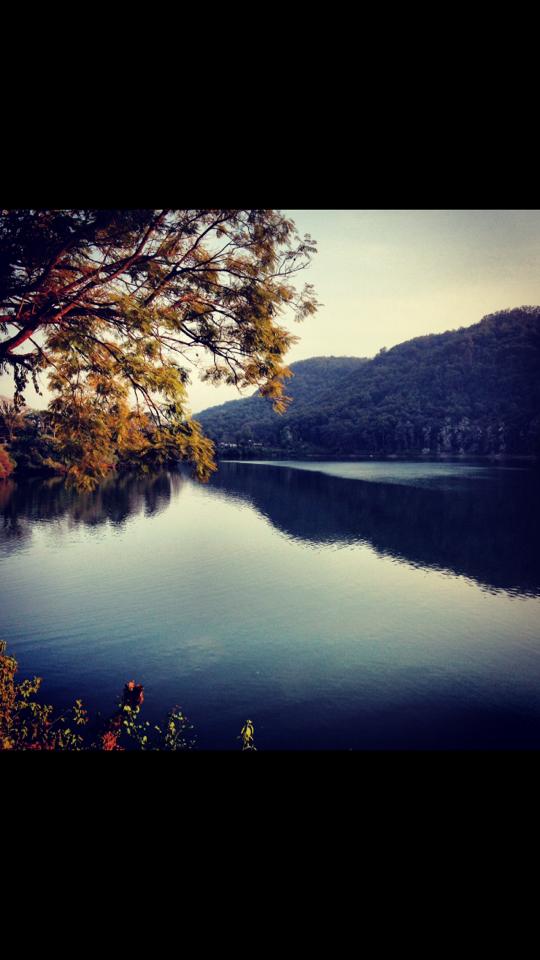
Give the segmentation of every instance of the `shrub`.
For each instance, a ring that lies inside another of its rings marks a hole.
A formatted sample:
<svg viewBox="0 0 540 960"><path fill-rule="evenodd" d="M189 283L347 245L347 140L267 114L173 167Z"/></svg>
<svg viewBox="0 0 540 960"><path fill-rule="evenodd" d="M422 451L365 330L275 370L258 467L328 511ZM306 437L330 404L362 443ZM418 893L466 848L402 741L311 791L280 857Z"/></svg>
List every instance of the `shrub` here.
<svg viewBox="0 0 540 960"><path fill-rule="evenodd" d="M89 725L89 717L80 699L61 714L55 715L54 706L40 703L36 698L41 686L42 679L37 677L17 683L15 677L18 667L17 660L6 652L6 641L0 641L0 750L48 750L95 751L154 750L176 751L193 749L196 742L192 725L178 705L170 710L161 726L140 720L139 716L144 699L144 687L132 680L126 683L115 713L107 719L97 718L93 725ZM242 750L255 750L252 720L248 720L241 732Z"/></svg>
<svg viewBox="0 0 540 960"><path fill-rule="evenodd" d="M57 716L52 705L40 703L36 698L41 686L41 677L16 683L15 677L18 667L16 659L6 654L6 643L0 640L0 750L100 750L152 749L173 751L191 749L195 743L191 724L177 705L169 712L162 727L139 720L139 713L144 699L143 686L130 681L126 684L116 712L106 720L99 719L90 728L88 714L80 700L76 700L72 707Z"/></svg>

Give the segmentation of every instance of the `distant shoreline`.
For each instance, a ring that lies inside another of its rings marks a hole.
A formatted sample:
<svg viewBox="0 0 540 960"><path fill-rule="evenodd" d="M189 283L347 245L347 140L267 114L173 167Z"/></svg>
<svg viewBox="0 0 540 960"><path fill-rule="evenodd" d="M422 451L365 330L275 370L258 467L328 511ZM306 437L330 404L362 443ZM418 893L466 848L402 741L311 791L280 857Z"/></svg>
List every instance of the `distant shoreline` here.
<svg viewBox="0 0 540 960"><path fill-rule="evenodd" d="M540 465L540 457L533 455L479 454L425 454L362 454L352 455L348 454L332 455L279 451L257 450L251 455L229 452L225 455L216 454L216 463L224 462L289 461L320 463L390 462L435 463L439 462L470 463L481 463L486 465L527 466L535 467ZM50 470L37 468L29 469L18 467L6 480L18 481L25 480L63 480L61 475ZM173 461L165 469L172 469L180 467L189 468L188 461ZM120 476L119 472L111 476Z"/></svg>
<svg viewBox="0 0 540 960"><path fill-rule="evenodd" d="M362 454L352 455L348 454L334 455L299 453L283 451L276 451L258 450L251 455L239 454L233 456L229 453L225 455L217 455L215 460L225 462L265 460L277 460L323 462L359 462L382 461L411 462L456 462L461 463L465 461L501 463L519 463L535 465L540 464L540 457L530 454L526 455L508 454L402 454Z"/></svg>

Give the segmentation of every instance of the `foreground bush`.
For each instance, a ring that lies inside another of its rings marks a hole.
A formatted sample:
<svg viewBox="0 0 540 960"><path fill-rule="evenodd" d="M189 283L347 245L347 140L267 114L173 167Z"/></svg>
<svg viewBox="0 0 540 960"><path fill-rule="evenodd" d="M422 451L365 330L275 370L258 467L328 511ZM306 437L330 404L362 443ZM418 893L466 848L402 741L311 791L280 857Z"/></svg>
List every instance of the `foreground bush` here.
<svg viewBox="0 0 540 960"><path fill-rule="evenodd" d="M170 710L161 726L140 720L139 715L144 699L143 686L131 681L125 684L123 694L114 714L105 720L99 718L90 726L88 714L80 699L62 714L56 715L53 706L40 703L36 698L41 685L41 677L16 683L15 677L18 667L16 659L6 654L6 643L0 640L0 749L22 751L32 750L117 751L138 749L175 751L192 749L196 742L192 726L178 705ZM254 750L252 721L248 720L241 730L242 750Z"/></svg>

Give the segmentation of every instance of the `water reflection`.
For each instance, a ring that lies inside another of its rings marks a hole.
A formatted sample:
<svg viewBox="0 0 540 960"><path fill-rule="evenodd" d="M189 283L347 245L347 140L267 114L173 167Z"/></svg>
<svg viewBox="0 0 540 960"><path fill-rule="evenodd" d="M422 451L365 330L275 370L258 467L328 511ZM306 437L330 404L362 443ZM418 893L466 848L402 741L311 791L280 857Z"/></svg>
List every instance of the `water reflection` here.
<svg viewBox="0 0 540 960"><path fill-rule="evenodd" d="M112 478L104 482L92 493L80 493L66 487L62 479L58 478L17 482L11 480L0 482L0 541L3 553L9 553L30 541L34 524L67 522L67 528L81 524L90 527L98 527L107 523L120 528L133 517L142 514L148 517L161 513L169 504L172 495L178 493L186 478L179 473L162 472L158 474Z"/></svg>
<svg viewBox="0 0 540 960"><path fill-rule="evenodd" d="M199 486L181 472L110 480L92 494L78 495L57 481L0 484L0 616L3 635L25 671L45 677L47 699L64 707L80 696L91 710L109 711L125 680L133 677L148 689L146 718L157 722L175 701L186 708L206 749L232 749L247 715L255 720L259 749L335 749L539 747L540 739L538 602L540 567L537 551L539 521L535 471L486 470L473 477L458 466L440 482L390 464L391 477L362 480L276 465L224 462L208 486ZM377 554L398 560L381 562Z"/></svg>
<svg viewBox="0 0 540 960"><path fill-rule="evenodd" d="M537 504L537 470L486 470L482 483L459 472L438 485L367 482L274 465L222 462L219 470L205 489L208 493L250 504L286 536L313 546L367 543L379 552L421 566L443 570L472 579L490 590L504 589L517 595L540 596L540 563L539 554L540 514ZM127 476L106 481L94 493L80 494L66 488L61 480L0 483L0 544L4 555L17 551L29 541L34 524L67 522L67 528L80 524L95 528L107 523L121 528L131 517L143 514L149 517L163 511L190 481L188 473L181 470L149 476Z"/></svg>
<svg viewBox="0 0 540 960"><path fill-rule="evenodd" d="M366 542L382 554L397 557L413 564L444 570L473 579L488 589L503 589L524 595L540 595L538 476L537 470L486 470L484 482L469 478L456 467L456 478L445 477L441 485L366 482L284 467L229 462L220 464L220 469L211 482L213 489L248 502L287 536L315 545Z"/></svg>

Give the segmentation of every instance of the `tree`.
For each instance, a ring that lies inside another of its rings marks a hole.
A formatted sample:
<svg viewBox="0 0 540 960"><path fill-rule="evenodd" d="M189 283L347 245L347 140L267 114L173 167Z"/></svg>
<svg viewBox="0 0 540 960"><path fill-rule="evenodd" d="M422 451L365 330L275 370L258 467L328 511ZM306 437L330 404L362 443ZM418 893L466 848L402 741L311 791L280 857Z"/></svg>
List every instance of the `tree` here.
<svg viewBox="0 0 540 960"><path fill-rule="evenodd" d="M24 424L24 416L17 405L11 402L7 399L0 399L0 441L5 442L12 442L16 433Z"/></svg>
<svg viewBox="0 0 540 960"><path fill-rule="evenodd" d="M13 471L15 465L3 445L0 445L0 480L6 479Z"/></svg>
<svg viewBox="0 0 540 960"><path fill-rule="evenodd" d="M39 392L39 376L46 370L54 398L49 405L48 432L54 455L49 462L80 487L91 488L120 462L150 468L175 456L192 460L201 479L207 479L213 468L213 447L187 409L188 364L202 368L202 379L244 386L257 385L279 413L287 407L282 381L290 374L283 358L296 338L276 321L285 308L291 307L298 321L314 311L317 305L311 284L295 290L294 276L307 265L316 245L309 235L299 238L293 222L273 210L0 210L0 372L11 371L15 382L14 402L19 406L30 377Z"/></svg>

